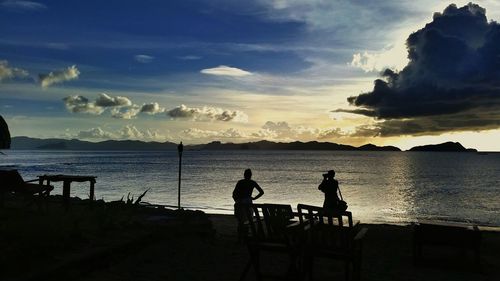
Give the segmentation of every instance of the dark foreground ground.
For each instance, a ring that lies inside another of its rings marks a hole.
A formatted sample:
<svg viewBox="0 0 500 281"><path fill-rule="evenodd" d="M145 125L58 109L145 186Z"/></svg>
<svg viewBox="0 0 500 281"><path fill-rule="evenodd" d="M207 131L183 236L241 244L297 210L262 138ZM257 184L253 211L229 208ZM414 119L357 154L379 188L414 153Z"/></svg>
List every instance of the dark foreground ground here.
<svg viewBox="0 0 500 281"><path fill-rule="evenodd" d="M172 211L145 211L123 205L116 207L74 207L68 212L63 212L57 207L41 213L37 210L25 211L9 208L0 211L0 280L153 280L238 280L249 257L245 246L237 243L235 234L236 230L234 217L226 215L206 215L200 212L176 213ZM412 228L408 226L382 225L366 225L369 229L364 241L362 275L361 280L500 280L500 232L483 232L481 270L472 267L473 254L463 255L459 250L446 248L438 249L431 248L426 251L427 263L422 266L414 266L412 262ZM320 259L316 265L316 280L344 280L344 267L340 262ZM287 259L283 256L271 254L263 256L264 271L276 273L285 272ZM178 220L183 215L192 227L187 227ZM251 270L245 280L256 280Z"/></svg>

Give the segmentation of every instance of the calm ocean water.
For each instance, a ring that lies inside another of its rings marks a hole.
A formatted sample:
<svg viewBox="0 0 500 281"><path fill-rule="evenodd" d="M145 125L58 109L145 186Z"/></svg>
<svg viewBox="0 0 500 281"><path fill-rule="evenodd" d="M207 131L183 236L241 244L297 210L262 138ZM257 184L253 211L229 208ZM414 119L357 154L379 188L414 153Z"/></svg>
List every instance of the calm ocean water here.
<svg viewBox="0 0 500 281"><path fill-rule="evenodd" d="M210 213L232 213L232 191L237 180L241 179L244 169L252 168L255 180L265 189L265 194L258 202L287 203L295 207L298 203L322 205L323 195L317 188L324 171L335 168L342 193L356 219L372 223L407 223L420 219L481 223L485 225L500 226L500 153L492 153L485 155L470 153L384 152L295 151L185 151L183 157L182 180L182 205L187 208L198 208ZM136 197L146 189L151 188L143 201L171 205L177 205L178 156L176 151L154 152L115 152L41 151L19 151L11 150L0 156L0 169L19 169L25 179L32 179L41 174L97 175L96 197L107 201L118 200L129 192ZM88 197L88 183L72 183L72 196ZM55 183L55 194L62 193L60 183Z"/></svg>

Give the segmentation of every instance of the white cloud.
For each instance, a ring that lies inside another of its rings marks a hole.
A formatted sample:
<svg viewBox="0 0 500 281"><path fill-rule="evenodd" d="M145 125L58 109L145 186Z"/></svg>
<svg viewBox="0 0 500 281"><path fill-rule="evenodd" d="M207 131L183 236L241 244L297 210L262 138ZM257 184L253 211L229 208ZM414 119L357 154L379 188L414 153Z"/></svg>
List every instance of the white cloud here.
<svg viewBox="0 0 500 281"><path fill-rule="evenodd" d="M65 81L73 80L78 78L80 73L78 69L77 69L75 65L74 65L64 69L66 70L56 71L51 72L48 74L39 74L39 78L41 85L41 86L45 88L57 83L61 83Z"/></svg>
<svg viewBox="0 0 500 281"><path fill-rule="evenodd" d="M16 10L27 10L29 11L42 10L47 8L47 6L43 4L37 2L20 0L5 0L7 1L3 1L0 5L9 9Z"/></svg>
<svg viewBox="0 0 500 281"><path fill-rule="evenodd" d="M180 135L182 139L195 140L210 140L229 139L233 140L236 139L240 139L246 137L243 133L233 128L230 128L226 130L217 131L197 129L198 128L188 128L190 129L183 130Z"/></svg>
<svg viewBox="0 0 500 281"><path fill-rule="evenodd" d="M366 72L379 72L388 68L398 70L402 70L408 63L407 52L404 40L400 40L397 44L384 48L381 52L366 52L353 54L352 60L349 64L350 66L357 67L362 69Z"/></svg>
<svg viewBox="0 0 500 281"><path fill-rule="evenodd" d="M121 138L128 139L143 139L144 137L144 133L140 131L134 126L130 125L126 125L120 130L120 134Z"/></svg>
<svg viewBox="0 0 500 281"><path fill-rule="evenodd" d="M131 119L135 117L140 111L140 107L133 104L129 98L120 96L113 97L108 95L102 92L93 103L87 98L83 96L79 95L69 96L64 98L63 100L68 110L73 113L84 113L96 115L101 115L107 108L111 108L111 115L116 118L123 119Z"/></svg>
<svg viewBox="0 0 500 281"><path fill-rule="evenodd" d="M78 134L71 136L80 139L102 140L117 139L128 139L148 141L164 141L169 138L162 134L158 131L147 128L143 130L139 129L132 125L129 124L124 126L120 129L115 131L105 131L99 127L86 130L81 130Z"/></svg>
<svg viewBox="0 0 500 281"><path fill-rule="evenodd" d="M326 129L321 131L318 135L318 139L332 139L341 138L349 136L350 135L339 128L333 128L331 129Z"/></svg>
<svg viewBox="0 0 500 281"><path fill-rule="evenodd" d="M242 77L245 76L252 75L252 73L241 69L222 65L219 66L214 68L202 69L200 72L204 74L222 76Z"/></svg>
<svg viewBox="0 0 500 281"><path fill-rule="evenodd" d="M278 122L267 121L262 127L262 129L257 132L251 133L252 138L265 139L279 141L294 141L299 140L308 141L320 139L332 139L346 137L349 135L338 128L326 129L322 129L314 128L303 126L292 126L285 122L284 121Z"/></svg>
<svg viewBox="0 0 500 281"><path fill-rule="evenodd" d="M140 113L145 113L151 115L162 113L166 110L156 102L146 103L141 106L133 103L128 97L120 96L111 96L105 93L100 93L94 102L85 97L77 95L67 97L63 99L68 110L73 113L85 113L99 115L105 111L109 111L112 117L119 119L133 119ZM215 118L224 118L223 111L220 116L212 117Z"/></svg>
<svg viewBox="0 0 500 281"><path fill-rule="evenodd" d="M104 131L99 127L95 128L92 128L88 130L84 130L79 132L76 136L79 139L112 139L116 138L116 135L112 133Z"/></svg>
<svg viewBox="0 0 500 281"><path fill-rule="evenodd" d="M66 107L70 112L75 113L83 113L95 115L100 115L104 110L104 108L95 105L95 103L91 102L86 98L82 96L78 95L73 95L75 96L69 96L62 99L65 103Z"/></svg>
<svg viewBox="0 0 500 281"><path fill-rule="evenodd" d="M152 115L164 112L165 110L165 108L160 107L160 105L156 102L151 103L143 104L140 110L141 113L146 113Z"/></svg>
<svg viewBox="0 0 500 281"><path fill-rule="evenodd" d="M12 79L18 77L24 77L28 76L28 72L22 69L11 67L8 65L8 61L4 60L0 60L0 82L4 81L5 80Z"/></svg>
<svg viewBox="0 0 500 281"><path fill-rule="evenodd" d="M168 116L175 119L180 118L184 118L193 120L198 121L222 121L226 122L230 121L235 122L240 122L244 123L248 122L248 116L243 112L236 110L233 111L220 108L211 107L205 106L201 108L189 108L183 104L167 112Z"/></svg>
<svg viewBox="0 0 500 281"><path fill-rule="evenodd" d="M120 138L123 139L133 139L147 141L164 141L168 139L170 139L169 138L161 133L157 130L153 130L148 128L141 130L132 125L125 125L118 133Z"/></svg>
<svg viewBox="0 0 500 281"><path fill-rule="evenodd" d="M106 107L125 106L131 106L132 104L131 100L129 98L120 96L112 97L108 95L105 93L101 93L96 100L95 103L98 106Z"/></svg>
<svg viewBox="0 0 500 281"><path fill-rule="evenodd" d="M111 109L111 113L112 117L120 119L132 119L136 117L139 113L140 111L140 107L136 105L133 105L129 106L115 107Z"/></svg>
<svg viewBox="0 0 500 281"><path fill-rule="evenodd" d="M135 55L134 58L137 62L142 63L151 63L154 59L154 57L149 55L141 54L137 55Z"/></svg>

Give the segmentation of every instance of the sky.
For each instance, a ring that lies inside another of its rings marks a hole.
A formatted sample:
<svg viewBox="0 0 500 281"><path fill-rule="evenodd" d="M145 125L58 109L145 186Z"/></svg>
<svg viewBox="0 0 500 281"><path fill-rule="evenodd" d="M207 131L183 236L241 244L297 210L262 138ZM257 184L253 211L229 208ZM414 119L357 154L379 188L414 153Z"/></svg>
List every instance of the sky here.
<svg viewBox="0 0 500 281"><path fill-rule="evenodd" d="M204 143L216 140L224 142L271 141L324 141L355 145L370 143L397 146L405 150L417 145L455 141L483 151L500 151L500 24L500 2L492 0L476 1L446 1L274 0L238 1L231 0L135 1L36 1L0 0L0 113L7 121L12 135L45 138L76 138L91 141L114 139L135 139L147 141L182 141L188 144Z"/></svg>

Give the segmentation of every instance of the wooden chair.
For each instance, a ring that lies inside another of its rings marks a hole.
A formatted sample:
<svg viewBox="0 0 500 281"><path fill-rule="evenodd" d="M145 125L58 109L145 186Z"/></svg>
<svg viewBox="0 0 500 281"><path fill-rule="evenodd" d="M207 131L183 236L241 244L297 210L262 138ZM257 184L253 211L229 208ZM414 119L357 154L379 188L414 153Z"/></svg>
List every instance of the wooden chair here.
<svg viewBox="0 0 500 281"><path fill-rule="evenodd" d="M24 181L22 177L17 170L0 170L0 206L2 206L4 202L4 198L6 194L20 195L31 203L41 198L49 196L54 187L50 185L44 185L37 183L32 182L38 182L38 179L28 181ZM39 202L36 202L39 208L40 206ZM36 193L39 196L35 196Z"/></svg>
<svg viewBox="0 0 500 281"><path fill-rule="evenodd" d="M305 270L309 280L313 279L314 258L319 257L329 258L343 261L345 265L346 280L349 280L352 272L352 278L358 281L360 277L362 250L362 240L368 230L365 228L359 229L358 223L353 223L351 212L345 211L335 211L325 212L322 207L299 204L297 208L300 222L307 225L309 229L308 235L303 257Z"/></svg>
<svg viewBox="0 0 500 281"><path fill-rule="evenodd" d="M261 252L267 252L281 253L288 255L290 264L286 276L266 275L265 277L269 277L287 280L298 277L298 262L300 254L298 233L300 233L297 223L292 222L294 217L292 209L290 205L269 204L252 204L248 205L249 211L245 212L247 215L248 233L246 238L246 242L250 256L250 260L242 274L240 280L244 279L250 267L253 266L257 280L262 280L264 275L261 269Z"/></svg>

